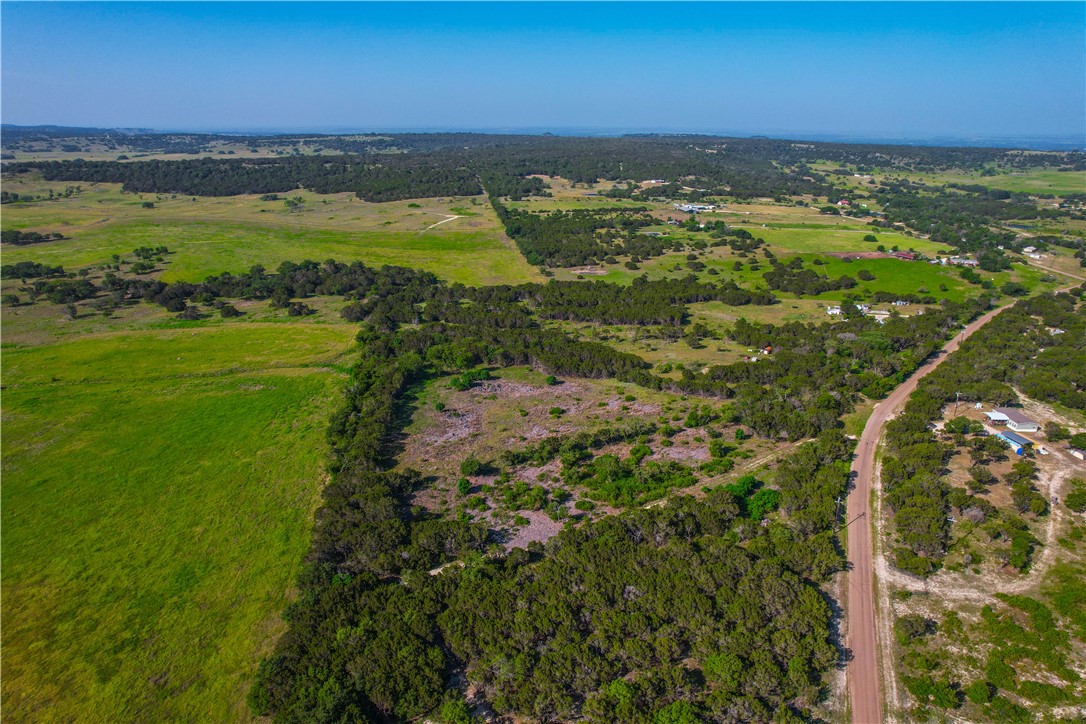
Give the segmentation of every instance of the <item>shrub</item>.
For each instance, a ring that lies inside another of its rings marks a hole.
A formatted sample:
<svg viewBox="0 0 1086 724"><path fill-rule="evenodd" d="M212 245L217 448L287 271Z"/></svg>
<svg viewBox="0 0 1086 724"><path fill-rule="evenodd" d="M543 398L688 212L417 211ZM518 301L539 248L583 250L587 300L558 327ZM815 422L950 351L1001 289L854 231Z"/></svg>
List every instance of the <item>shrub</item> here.
<svg viewBox="0 0 1086 724"><path fill-rule="evenodd" d="M1086 481L1080 478L1070 480L1071 490L1066 496L1064 500L1067 507L1073 511L1079 513L1086 512Z"/></svg>
<svg viewBox="0 0 1086 724"><path fill-rule="evenodd" d="M465 476L474 476L480 474L483 468L483 464L473 455L471 455L462 461L459 467L460 473Z"/></svg>
<svg viewBox="0 0 1086 724"><path fill-rule="evenodd" d="M900 645L907 645L915 639L921 638L933 632L934 628L933 622L925 617L917 614L907 614L897 619L894 626L895 632L895 637Z"/></svg>
<svg viewBox="0 0 1086 724"><path fill-rule="evenodd" d="M1029 710L1002 697L996 696L992 700L989 706L993 721L1009 724L1016 724L1019 722L1030 722L1035 719Z"/></svg>
<svg viewBox="0 0 1086 724"><path fill-rule="evenodd" d="M1016 673L1015 669L1008 664L1001 658L993 652L990 656L986 668L986 677L997 688L1009 691L1015 691L1017 687L1015 680Z"/></svg>
<svg viewBox="0 0 1086 724"><path fill-rule="evenodd" d="M1023 680L1019 685L1017 692L1020 696L1034 702L1051 705L1064 703L1069 700L1068 694L1060 687L1043 682L1031 680Z"/></svg>
<svg viewBox="0 0 1086 724"><path fill-rule="evenodd" d="M988 682L984 680L978 680L965 689L965 694L968 699L975 704L981 705L989 702L994 694L994 687Z"/></svg>
<svg viewBox="0 0 1086 724"><path fill-rule="evenodd" d="M747 502L747 510L748 516L751 520L758 521L762 520L767 514L777 509L780 499L780 493L776 490L764 488L755 493Z"/></svg>
<svg viewBox="0 0 1086 724"><path fill-rule="evenodd" d="M1048 421L1045 425L1045 433L1046 439L1052 442L1068 439L1070 436L1070 431L1065 427L1053 421Z"/></svg>

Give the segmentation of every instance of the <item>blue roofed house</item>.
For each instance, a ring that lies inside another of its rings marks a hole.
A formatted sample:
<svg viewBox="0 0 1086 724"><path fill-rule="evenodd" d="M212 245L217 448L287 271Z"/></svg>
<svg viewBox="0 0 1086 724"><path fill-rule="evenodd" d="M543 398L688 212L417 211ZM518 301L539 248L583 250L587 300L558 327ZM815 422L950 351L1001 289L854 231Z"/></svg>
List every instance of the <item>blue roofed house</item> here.
<svg viewBox="0 0 1086 724"><path fill-rule="evenodd" d="M995 437L999 438L1005 443L1018 455L1022 455L1026 449L1032 447L1033 443L1027 439L1013 432L1007 431L1000 431L995 433Z"/></svg>

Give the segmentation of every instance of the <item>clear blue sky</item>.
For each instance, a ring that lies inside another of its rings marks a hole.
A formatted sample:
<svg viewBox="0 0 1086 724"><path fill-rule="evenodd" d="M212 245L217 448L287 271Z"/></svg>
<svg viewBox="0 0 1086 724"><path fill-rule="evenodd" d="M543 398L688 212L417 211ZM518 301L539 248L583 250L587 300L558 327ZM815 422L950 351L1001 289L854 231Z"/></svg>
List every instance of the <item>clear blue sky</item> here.
<svg viewBox="0 0 1086 724"><path fill-rule="evenodd" d="M515 128L737 131L773 134L864 134L885 137L1082 136L1086 129L1086 3L929 3L599 4L97 3L2 3L2 120L9 123L206 129L449 128Z"/></svg>

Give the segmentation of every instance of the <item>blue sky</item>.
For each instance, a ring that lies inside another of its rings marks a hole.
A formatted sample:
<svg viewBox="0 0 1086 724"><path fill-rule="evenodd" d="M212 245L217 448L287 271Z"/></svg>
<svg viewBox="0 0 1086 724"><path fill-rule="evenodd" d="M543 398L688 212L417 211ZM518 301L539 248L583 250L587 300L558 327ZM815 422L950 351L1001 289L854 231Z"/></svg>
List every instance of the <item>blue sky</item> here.
<svg viewBox="0 0 1086 724"><path fill-rule="evenodd" d="M594 129L862 135L911 138L1083 136L1086 129L1086 3L621 3L354 4L350 3L2 3L2 120L7 123L210 129L447 128Z"/></svg>

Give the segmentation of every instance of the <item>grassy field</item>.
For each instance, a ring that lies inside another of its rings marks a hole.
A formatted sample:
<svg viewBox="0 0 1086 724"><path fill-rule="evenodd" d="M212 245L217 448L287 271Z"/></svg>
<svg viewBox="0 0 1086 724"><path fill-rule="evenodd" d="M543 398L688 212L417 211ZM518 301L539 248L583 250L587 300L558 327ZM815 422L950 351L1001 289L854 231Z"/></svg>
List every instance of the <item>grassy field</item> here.
<svg viewBox="0 0 1086 724"><path fill-rule="evenodd" d="M977 184L989 187L1013 192L1050 194L1057 195L1086 193L1086 171L1062 171L1050 168L1034 168L1026 171L1003 173L993 176L982 176L978 173L970 174L950 174L928 175L920 174L916 176L917 180L936 185L944 183Z"/></svg>
<svg viewBox="0 0 1086 724"><path fill-rule="evenodd" d="M685 340L670 341L662 338L643 336L644 330L634 325L607 325L561 321L547 321L544 326L560 329L582 339L602 342L621 351L636 355L656 366L668 363L680 363L694 369L712 365L729 364L742 358L747 348L724 339L724 332L732 327L732 323L720 324L720 320L695 313L692 306L692 318L703 323L722 339L704 338L698 347L691 347ZM726 307L740 314L749 308Z"/></svg>
<svg viewBox="0 0 1086 724"><path fill-rule="evenodd" d="M11 721L235 721L249 718L243 697L255 668L283 628L279 618L309 539L309 528L322 484L325 428L343 378L338 368L355 332L350 325L253 324L99 334L39 347L7 345L5 350L4 441L2 501L4 629L4 716Z"/></svg>
<svg viewBox="0 0 1086 724"><path fill-rule="evenodd" d="M912 237L879 229L865 228L854 229L769 228L747 227L748 231L756 237L763 238L771 250L778 255L790 253L871 252L881 245L890 250L895 246L904 251L911 249L931 256L952 251L950 246L925 239ZM878 242L864 242L863 237L870 234L876 236Z"/></svg>
<svg viewBox="0 0 1086 724"><path fill-rule="evenodd" d="M983 175L978 171L953 171L935 174L914 172L905 173L895 170L876 170L870 174L878 180L885 177L907 177L915 181L937 186L951 183L977 185L1014 192L1057 195L1086 193L1086 171L1063 171L1050 167L1035 167L1023 170L998 171L996 175ZM850 185L869 189L868 179L851 177L838 177ZM817 163L810 166L822 172L841 168L837 163Z"/></svg>
<svg viewBox="0 0 1086 724"><path fill-rule="evenodd" d="M70 239L23 247L8 246L3 249L5 263L31 260L74 268L108 262L113 254L129 254L138 246L166 246L174 253L163 279L199 281L214 273L244 271L258 263L272 269L283 261L319 260L362 261L372 265L397 264L430 270L446 279L470 284L515 283L541 279L505 236L491 209L479 197L455 197L374 204L361 201L350 194L320 195L301 191L290 194L302 202L291 210L283 201L262 201L255 196L205 198L123 193L116 184L83 185L82 192L58 200L4 205L3 228L64 233ZM63 193L64 186L30 178L5 182L5 189L19 193ZM142 208L145 202L153 203L155 208Z"/></svg>

